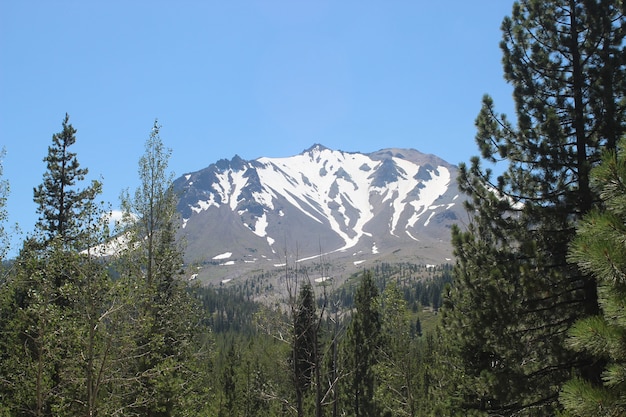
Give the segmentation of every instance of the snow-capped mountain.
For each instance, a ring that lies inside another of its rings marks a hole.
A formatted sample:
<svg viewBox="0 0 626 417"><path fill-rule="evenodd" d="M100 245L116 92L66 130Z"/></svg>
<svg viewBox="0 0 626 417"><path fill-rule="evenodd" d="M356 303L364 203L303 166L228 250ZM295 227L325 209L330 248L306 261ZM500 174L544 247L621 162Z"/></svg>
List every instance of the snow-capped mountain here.
<svg viewBox="0 0 626 417"><path fill-rule="evenodd" d="M283 263L289 257L302 261L322 255L329 259L340 259L353 265L390 256L403 256L415 262L442 263L451 260L450 225L457 222L463 210L456 184L456 167L432 155L426 155L412 149L386 149L367 154L332 150L320 145L315 145L298 155L282 158L264 157L249 161L236 156L230 160L221 160L202 170L184 175L175 181L174 186L180 194L179 208L183 221L181 232L185 239L187 260L210 266L231 267L234 275L243 268L267 269Z"/></svg>

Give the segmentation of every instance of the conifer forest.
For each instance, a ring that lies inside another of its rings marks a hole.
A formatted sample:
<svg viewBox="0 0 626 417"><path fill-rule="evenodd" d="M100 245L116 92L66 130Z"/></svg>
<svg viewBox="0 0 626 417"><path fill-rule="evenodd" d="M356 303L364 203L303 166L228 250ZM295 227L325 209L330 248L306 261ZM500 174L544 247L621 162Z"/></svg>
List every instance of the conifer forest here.
<svg viewBox="0 0 626 417"><path fill-rule="evenodd" d="M501 22L503 78L513 87L514 115L501 114L491 96L477 97L476 142L478 155L459 166L458 185L467 198L467 223L453 227L450 236L455 255L450 264L434 265L380 263L339 283L313 280L327 267L321 258L315 270L288 263L280 273L281 299L260 303L255 298L267 281L259 275L233 285L205 286L189 280L191 266L183 264L184 246L176 237L180 223L168 162L172 152L162 142L158 120L149 128L143 155L138 155L138 188L120 192L123 219L113 224L109 221L110 208L99 199L103 183L86 180L88 172L72 147L80 138L66 113L47 150L40 150L47 167L39 184L32 187L38 221L33 231L27 230L15 257L8 257L11 230L6 224L11 178L0 178L0 416L224 416L371 417L412 416L626 416L626 4L621 0L518 0Z"/></svg>

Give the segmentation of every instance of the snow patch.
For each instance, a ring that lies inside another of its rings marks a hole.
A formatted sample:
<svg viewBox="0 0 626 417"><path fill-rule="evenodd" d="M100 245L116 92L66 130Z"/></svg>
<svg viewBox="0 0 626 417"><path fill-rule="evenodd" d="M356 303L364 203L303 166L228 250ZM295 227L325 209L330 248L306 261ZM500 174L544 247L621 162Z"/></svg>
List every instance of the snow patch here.
<svg viewBox="0 0 626 417"><path fill-rule="evenodd" d="M218 206L214 201L214 195L211 195L211 199L203 201L201 200L197 201L196 205L192 206L191 205L191 210L196 213L199 213L203 211L207 210L212 206Z"/></svg>
<svg viewBox="0 0 626 417"><path fill-rule="evenodd" d="M429 223L431 219L436 213L435 212L431 212L427 220L425 221L424 226L428 226Z"/></svg>
<svg viewBox="0 0 626 417"><path fill-rule="evenodd" d="M131 237L129 233L125 233L112 238L108 241L85 250L81 251L81 254L84 254L97 257L103 257L114 256L119 254L123 251L128 248L131 241ZM136 247L139 243L135 243Z"/></svg>
<svg viewBox="0 0 626 417"><path fill-rule="evenodd" d="M406 233L410 238L416 241L419 241L419 239L414 236L407 230Z"/></svg>
<svg viewBox="0 0 626 417"><path fill-rule="evenodd" d="M216 260L227 259L231 257L232 256L232 252L225 252L223 253L215 256L211 259Z"/></svg>
<svg viewBox="0 0 626 417"><path fill-rule="evenodd" d="M255 227L254 234L255 234L260 237L265 237L266 235L266 229L268 225L268 223L267 218L265 213L263 213L263 215L257 219L257 221Z"/></svg>

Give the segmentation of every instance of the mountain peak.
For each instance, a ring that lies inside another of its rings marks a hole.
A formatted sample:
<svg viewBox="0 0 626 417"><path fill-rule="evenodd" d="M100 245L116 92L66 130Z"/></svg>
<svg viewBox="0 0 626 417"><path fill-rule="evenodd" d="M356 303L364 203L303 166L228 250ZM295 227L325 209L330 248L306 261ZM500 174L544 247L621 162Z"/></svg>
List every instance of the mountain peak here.
<svg viewBox="0 0 626 417"><path fill-rule="evenodd" d="M432 155L424 155L413 149L388 148L370 154L336 151L317 143L298 155L278 158L264 157L246 162L237 155L230 160L221 160L204 169L179 178L174 185L180 196L178 207L183 220L181 233L187 243L186 260L210 268L226 268L230 265L239 265L230 272L236 275L247 268L259 270L283 263L285 251L297 250L300 261L325 255L343 259L354 267L368 260L402 256L423 258L427 263L445 262L452 256L449 241L450 227L462 213L462 202L457 200L456 167ZM216 261L215 257L225 253L232 254L227 263Z"/></svg>
<svg viewBox="0 0 626 417"><path fill-rule="evenodd" d="M237 170L241 170L246 162L237 154L230 160L226 159L222 159L218 160L215 164L220 170L224 171L230 169Z"/></svg>
<svg viewBox="0 0 626 417"><path fill-rule="evenodd" d="M304 150L301 154L320 152L321 152L325 150L329 150L330 149L323 145L318 143L316 143L309 147L310 148Z"/></svg>

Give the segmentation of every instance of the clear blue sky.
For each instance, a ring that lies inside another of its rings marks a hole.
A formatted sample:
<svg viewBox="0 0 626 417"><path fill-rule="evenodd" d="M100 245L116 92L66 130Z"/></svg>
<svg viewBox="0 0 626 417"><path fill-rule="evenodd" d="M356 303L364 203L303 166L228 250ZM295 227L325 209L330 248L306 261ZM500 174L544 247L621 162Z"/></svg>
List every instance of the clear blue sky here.
<svg viewBox="0 0 626 417"><path fill-rule="evenodd" d="M454 164L465 161L476 154L474 121L485 93L492 95L498 109L512 115L511 88L503 80L499 45L501 20L511 12L512 0L452 1L292 1L116 1L56 1L0 0L0 147L5 147L4 176L12 186L8 202L9 224L17 222L25 233L30 232L37 218L31 190L42 181L45 157L53 133L59 132L66 111L78 133L75 151L82 166L90 169L89 179L104 179L104 199L116 207L121 189L137 187L137 164L155 117L162 125L161 138L173 151L169 167L178 176L237 154L245 158L293 156L317 142L339 150L369 152L388 147L414 148L422 152L435 154Z"/></svg>

